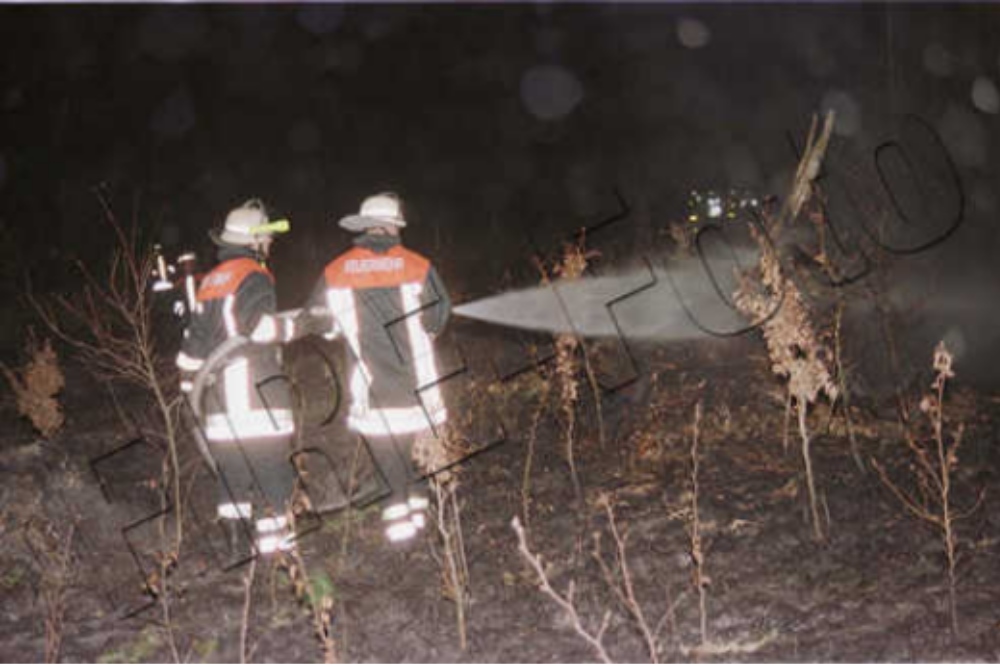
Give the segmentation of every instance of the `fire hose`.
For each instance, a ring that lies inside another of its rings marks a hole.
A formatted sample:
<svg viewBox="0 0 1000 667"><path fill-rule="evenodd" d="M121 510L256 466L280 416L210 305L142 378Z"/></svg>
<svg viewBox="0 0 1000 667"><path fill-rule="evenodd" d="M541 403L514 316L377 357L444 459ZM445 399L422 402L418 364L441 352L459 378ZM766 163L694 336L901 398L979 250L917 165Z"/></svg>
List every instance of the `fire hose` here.
<svg viewBox="0 0 1000 667"><path fill-rule="evenodd" d="M214 350L196 374L192 382L192 388L189 394L189 404L196 421L192 428L194 439L199 451L212 471L217 474L218 468L202 428L203 419L202 398L209 379L214 379L217 368L233 353L251 343L250 339L245 336L238 335L228 339Z"/></svg>
<svg viewBox="0 0 1000 667"><path fill-rule="evenodd" d="M203 430L204 414L202 407L204 394L220 368L232 355L250 345L256 344L249 336L237 335L226 340L212 352L194 376L189 394L189 401L195 422L192 429L195 444L211 470L217 474L217 465ZM323 363L331 373L328 379L334 398L329 414L319 422L320 426L327 425L338 411L340 406L340 386L333 363L323 352L315 348ZM312 309L305 312L297 309L276 314L278 318L295 320L301 317L307 321L322 322L326 311L322 309ZM324 329L321 325L320 329L300 328L300 335L304 336Z"/></svg>

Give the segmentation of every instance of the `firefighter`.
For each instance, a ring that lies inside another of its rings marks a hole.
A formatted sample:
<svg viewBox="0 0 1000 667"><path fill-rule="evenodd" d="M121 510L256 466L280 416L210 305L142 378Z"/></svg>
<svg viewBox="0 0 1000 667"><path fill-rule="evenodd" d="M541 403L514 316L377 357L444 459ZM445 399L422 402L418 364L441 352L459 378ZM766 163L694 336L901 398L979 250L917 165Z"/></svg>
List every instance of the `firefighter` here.
<svg viewBox="0 0 1000 667"><path fill-rule="evenodd" d="M218 517L229 525L231 538L249 534L249 522L253 521L257 553L266 554L291 548L286 512L296 478L289 458L294 430L290 387L281 371L279 343L292 338L292 332L275 316L276 300L273 276L263 264L269 254L274 230L260 201L251 199L228 213L221 232L209 232L218 249L218 264L202 279L177 361L183 391L190 391L195 377L215 350L234 337L246 337L253 342L238 348L216 369L215 381L205 393L200 410L204 435L217 467L219 486Z"/></svg>
<svg viewBox="0 0 1000 667"><path fill-rule="evenodd" d="M401 245L400 230L406 226L400 199L394 193L384 193L365 198L358 214L341 218L339 226L355 234L354 247L328 263L309 303L326 308L332 316L326 338L344 337L346 345L350 402L347 426L365 439L391 491L383 504L382 515L386 536L392 542L408 541L425 525L427 504L426 483L419 482L412 458L413 443L445 422L447 414L436 382L439 378L432 339L443 330L450 313L450 300L438 273L427 259Z"/></svg>

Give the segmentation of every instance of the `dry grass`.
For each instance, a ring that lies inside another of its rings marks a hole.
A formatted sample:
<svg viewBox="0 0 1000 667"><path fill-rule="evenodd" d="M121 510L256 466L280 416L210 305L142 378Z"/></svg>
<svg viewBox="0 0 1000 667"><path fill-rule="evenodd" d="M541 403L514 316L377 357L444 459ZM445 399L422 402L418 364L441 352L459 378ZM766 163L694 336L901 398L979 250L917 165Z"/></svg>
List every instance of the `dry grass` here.
<svg viewBox="0 0 1000 667"><path fill-rule="evenodd" d="M467 645L467 617L470 604L468 568L458 492L460 467L449 467L449 463L461 459L466 452L460 441L449 435L448 429L440 429L440 437L434 437L429 433L418 439L414 447L414 456L419 466L426 471L440 471L428 481L434 496L434 511L431 517L435 524L439 540L440 554L435 553L441 572L443 596L454 604L460 649L465 652Z"/></svg>
<svg viewBox="0 0 1000 667"><path fill-rule="evenodd" d="M337 647L333 634L333 617L334 601L332 584L325 572L317 571L311 575L299 548L297 542L290 551L277 553L276 564L288 574L296 600L308 610L313 627L314 634L319 646L323 662L329 664L340 662ZM296 534L295 516L293 512L287 512L291 534Z"/></svg>
<svg viewBox="0 0 1000 667"><path fill-rule="evenodd" d="M696 404L692 430L692 436L690 452L691 462L691 510L689 516L688 529L691 560L694 566L693 582L698 593L698 599L700 642L702 646L707 645L708 637L707 588L712 583L706 572L705 561L705 547L702 534L702 526L699 514L699 453L700 429L702 414L702 405L700 401Z"/></svg>
<svg viewBox="0 0 1000 667"><path fill-rule="evenodd" d="M48 663L58 663L60 659L67 606L67 593L76 580L77 565L73 552L75 530L73 526L61 530L49 521L29 521L24 532L25 540L34 560L40 581L39 594L44 610L44 660Z"/></svg>
<svg viewBox="0 0 1000 667"><path fill-rule="evenodd" d="M64 415L57 397L66 384L56 351L52 347L51 342L48 338L40 343L30 329L24 351L29 362L17 373L0 363L0 368L3 372L15 395L18 413L29 419L36 430L45 438L53 437L64 425Z"/></svg>

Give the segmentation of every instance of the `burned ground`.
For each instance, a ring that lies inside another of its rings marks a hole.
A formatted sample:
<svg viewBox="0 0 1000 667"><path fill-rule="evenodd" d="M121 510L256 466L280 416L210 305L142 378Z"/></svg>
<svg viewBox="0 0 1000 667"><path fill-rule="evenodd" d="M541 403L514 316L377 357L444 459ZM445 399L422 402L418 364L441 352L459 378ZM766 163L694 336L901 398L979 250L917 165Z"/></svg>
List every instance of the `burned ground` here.
<svg viewBox="0 0 1000 667"><path fill-rule="evenodd" d="M958 527L957 637L949 631L947 570L939 531L909 515L870 467L876 459L899 481L913 464L893 411L860 399L852 417L863 469L852 458L842 415L819 408L809 418L815 433L813 460L829 539L817 543L812 534L796 432L783 444L785 408L782 388L770 375L761 343L751 338L637 350L642 379L602 398L602 439L592 392L584 385L574 446L583 498L575 495L565 457L566 423L545 387L551 372L528 372L498 387L471 386L453 400L465 425L492 413L507 427L507 439L461 466L459 494L470 577L467 650L460 651L454 604L444 593L437 540L427 535L409 549L389 549L380 537L377 511L363 507L300 518L300 546L312 587L334 600L333 633L341 660L372 662L578 662L598 659L539 585L519 551L510 520L520 516L531 551L542 556L546 574L560 595L572 584L582 626L593 633L608 614L603 646L614 661L648 661L650 656L634 618L616 595L595 554L595 545L615 573L614 543L602 498L608 498L624 543L635 596L657 638L660 659L746 661L993 661L1000 658L997 564L1000 548L997 460L999 398L952 381L946 400L947 423L966 426L952 498L962 508L982 502ZM61 636L60 658L69 661L237 661L240 657L248 565L223 570L228 555L222 533L209 521L214 496L210 475L189 443L184 442L185 542L167 583L174 655L164 623L164 606L146 592L165 589L155 578L145 587L120 530L159 508L160 455L153 444L126 446L134 435L117 414L142 415L141 399L117 393L117 410L108 391L70 363L64 400L69 426L60 437L38 441L5 402L2 462L5 474L0 561L5 661L41 661L55 631ZM296 598L285 570L264 559L257 564L243 647L252 661L316 661L322 657L307 607ZM703 539L707 636L702 638L691 548L691 451L694 408L700 401L698 525ZM354 446L338 420L309 430L310 444L342 457ZM142 563L159 545L156 521L128 533ZM496 336L483 336L471 345L481 354L497 348ZM62 603L62 625L46 625Z"/></svg>

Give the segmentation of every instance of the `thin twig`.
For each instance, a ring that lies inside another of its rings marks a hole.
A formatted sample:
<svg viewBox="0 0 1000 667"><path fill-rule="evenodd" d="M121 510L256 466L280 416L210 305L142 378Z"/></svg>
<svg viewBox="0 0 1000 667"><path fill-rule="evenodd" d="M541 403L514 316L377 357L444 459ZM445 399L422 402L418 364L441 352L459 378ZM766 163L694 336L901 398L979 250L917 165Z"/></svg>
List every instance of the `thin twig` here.
<svg viewBox="0 0 1000 667"><path fill-rule="evenodd" d="M256 567L258 558L254 558L251 562L249 570L243 579L244 587L244 601L240 634L240 664L246 664L248 660L247 647L247 641L249 632L251 605L252 607L252 591L255 578Z"/></svg>
<svg viewBox="0 0 1000 667"><path fill-rule="evenodd" d="M599 627L595 633L586 630L573 601L573 585L571 581L565 596L559 594L552 587L538 557L531 552L527 545L524 530L519 520L516 516L511 522L511 526L517 536L519 551L537 576L539 589L557 604L568 617L574 630L595 652L600 660L606 664L612 664L611 660L603 645L603 636L606 631L610 621L610 612L606 611Z"/></svg>

